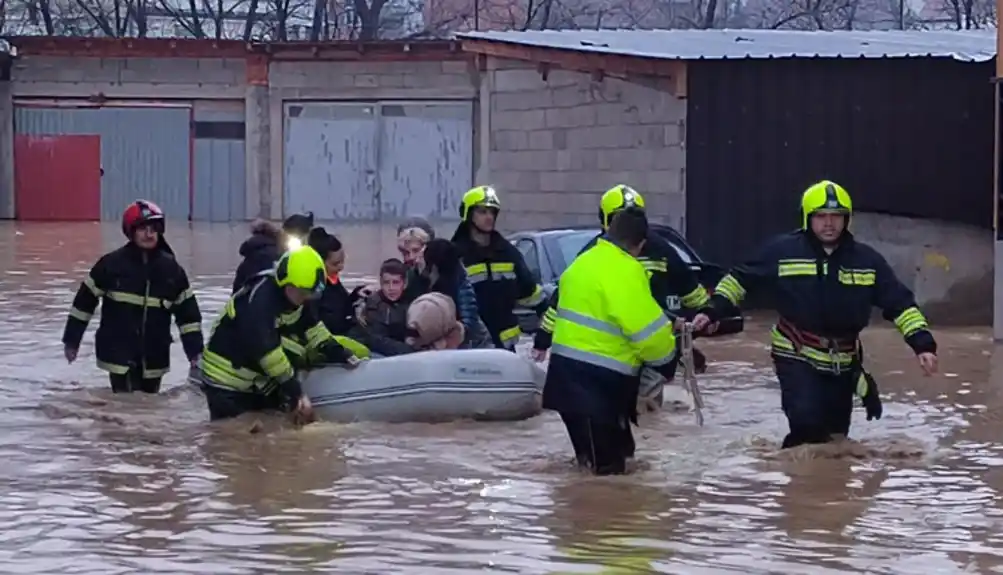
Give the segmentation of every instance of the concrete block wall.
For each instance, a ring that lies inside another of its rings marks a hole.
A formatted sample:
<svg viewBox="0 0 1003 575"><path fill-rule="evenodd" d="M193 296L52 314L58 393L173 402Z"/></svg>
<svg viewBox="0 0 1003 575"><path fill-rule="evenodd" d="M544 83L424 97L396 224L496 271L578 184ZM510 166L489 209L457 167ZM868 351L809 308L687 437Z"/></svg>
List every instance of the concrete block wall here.
<svg viewBox="0 0 1003 575"><path fill-rule="evenodd" d="M328 99L354 100L377 99L471 99L477 96L476 73L472 64L466 61L334 62L289 62L278 61L270 63L269 74L269 86L282 90L282 98L291 100Z"/></svg>
<svg viewBox="0 0 1003 575"><path fill-rule="evenodd" d="M656 78L636 78L629 81L615 78L594 79L590 74L551 68L545 80L534 64L490 58L481 86L482 123L481 147L487 150L487 167L477 177L498 187L505 210L499 225L508 230L557 225L597 224L597 208L601 193L618 183L630 184L643 194L654 217L683 228L685 209L685 134L686 102L668 92L668 83Z"/></svg>
<svg viewBox="0 0 1003 575"><path fill-rule="evenodd" d="M989 325L993 322L994 242L992 231L959 224L870 213L858 213L853 215L852 230L857 238L869 244L883 254L901 281L915 293L917 301L933 323L944 325Z"/></svg>
<svg viewBox="0 0 1003 575"><path fill-rule="evenodd" d="M101 94L110 99L123 98L178 99L201 98L244 99L245 60L220 58L117 58L38 56L26 56L13 61L11 71L12 87L17 97L60 98L91 97Z"/></svg>

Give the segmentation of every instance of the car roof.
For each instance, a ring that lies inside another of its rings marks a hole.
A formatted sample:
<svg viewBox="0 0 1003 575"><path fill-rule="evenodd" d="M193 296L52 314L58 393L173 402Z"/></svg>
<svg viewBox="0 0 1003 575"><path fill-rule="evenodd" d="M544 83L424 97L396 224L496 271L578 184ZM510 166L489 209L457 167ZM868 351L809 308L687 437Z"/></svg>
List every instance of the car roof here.
<svg viewBox="0 0 1003 575"><path fill-rule="evenodd" d="M591 231L598 234L601 230L598 226L564 226L560 227L552 227L521 231L510 234L523 236L528 235L554 235L574 232ZM681 236L678 231L666 224L652 223L652 228L662 232L667 232L677 236Z"/></svg>

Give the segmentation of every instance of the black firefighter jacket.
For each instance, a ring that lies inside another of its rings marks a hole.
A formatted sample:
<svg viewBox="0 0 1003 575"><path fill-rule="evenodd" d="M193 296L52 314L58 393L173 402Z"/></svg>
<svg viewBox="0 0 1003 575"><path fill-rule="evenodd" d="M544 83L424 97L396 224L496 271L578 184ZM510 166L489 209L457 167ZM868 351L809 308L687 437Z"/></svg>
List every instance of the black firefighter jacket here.
<svg viewBox="0 0 1003 575"><path fill-rule="evenodd" d="M186 274L165 242L161 242L156 250L143 250L131 242L101 257L94 265L76 293L65 328L62 341L66 347L79 348L84 332L100 302L101 316L95 340L98 367L113 374L124 374L132 370L140 370L144 378L162 377L169 369L172 338L170 326L172 315L176 320L186 356L190 359L198 357L203 347L200 310Z"/></svg>
<svg viewBox="0 0 1003 575"><path fill-rule="evenodd" d="M517 305L531 307L542 317L547 308L547 302L541 287L531 273L518 249L497 232L492 232L488 246L480 246L470 238L469 223L462 222L451 240L458 247L469 282L473 285L480 315L496 347L511 347L521 334L514 311Z"/></svg>
<svg viewBox="0 0 1003 575"><path fill-rule="evenodd" d="M804 334L834 342L848 342L852 345L870 321L872 306L881 309L885 319L893 322L915 353L936 352L936 343L911 291L901 283L883 256L870 246L855 240L851 233L846 232L835 250L829 255L811 232L798 230L772 238L752 258L733 268L719 283L712 298L712 318L719 317L730 304L738 306L748 293L761 290L771 294L781 321L772 331L773 354L809 362L817 368L828 371L838 363L850 363L854 358L830 353L820 355L807 346L797 349L799 342L792 342L782 328L781 323Z"/></svg>

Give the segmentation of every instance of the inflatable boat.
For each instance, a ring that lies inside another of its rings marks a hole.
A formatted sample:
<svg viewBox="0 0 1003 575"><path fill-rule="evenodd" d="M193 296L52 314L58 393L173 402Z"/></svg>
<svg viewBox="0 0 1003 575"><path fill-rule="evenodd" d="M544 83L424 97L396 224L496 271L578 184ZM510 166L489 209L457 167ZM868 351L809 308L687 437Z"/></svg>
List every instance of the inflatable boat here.
<svg viewBox="0 0 1003 575"><path fill-rule="evenodd" d="M338 366L330 366L304 373L301 379L304 391L311 400L317 416L322 420L337 422L372 421L397 422L441 422L462 419L505 421L527 419L540 413L545 372L530 360L510 352L496 349L428 351L369 360L353 370Z"/></svg>

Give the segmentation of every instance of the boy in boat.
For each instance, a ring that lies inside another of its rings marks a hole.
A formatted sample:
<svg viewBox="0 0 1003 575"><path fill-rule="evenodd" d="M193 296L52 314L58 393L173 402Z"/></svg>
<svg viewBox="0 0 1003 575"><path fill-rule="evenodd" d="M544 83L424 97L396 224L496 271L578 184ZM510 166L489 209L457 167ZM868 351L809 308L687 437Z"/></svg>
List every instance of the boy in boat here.
<svg viewBox="0 0 1003 575"><path fill-rule="evenodd" d="M359 318L367 333L367 343L372 350L386 356L399 355L416 351L413 347L405 343L407 335L407 311L409 302L403 297L406 287L407 268L401 260L392 257L382 263L379 271L380 289L367 297Z"/></svg>

